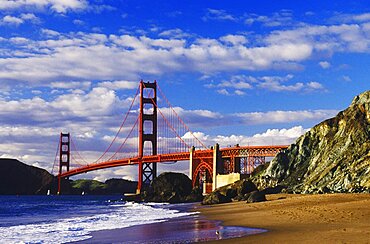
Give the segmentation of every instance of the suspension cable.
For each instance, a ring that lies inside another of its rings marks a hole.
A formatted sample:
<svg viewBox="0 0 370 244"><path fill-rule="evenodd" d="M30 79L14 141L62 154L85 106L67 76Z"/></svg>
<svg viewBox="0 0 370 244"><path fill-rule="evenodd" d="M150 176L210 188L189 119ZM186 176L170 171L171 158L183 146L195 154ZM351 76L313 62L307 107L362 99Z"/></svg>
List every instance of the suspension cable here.
<svg viewBox="0 0 370 244"><path fill-rule="evenodd" d="M107 161L110 161L123 147L130 136L134 129L138 123L140 115L138 115L138 116L135 123L132 127L129 133L126 137L125 139L118 149Z"/></svg>
<svg viewBox="0 0 370 244"><path fill-rule="evenodd" d="M160 88L157 82L157 87L159 91L163 97L165 101L166 101L170 108L171 109L172 109L175 114L180 122L181 122L194 138L206 149L207 149L207 145L206 147L205 144L198 139L190 129L180 117L173 108L173 107L170 103L169 101Z"/></svg>
<svg viewBox="0 0 370 244"><path fill-rule="evenodd" d="M71 137L71 141L72 147L73 147L75 152L76 152L77 156L79 156L79 157L87 166L88 162L80 155L79 151L78 151L76 146L72 138Z"/></svg>
<svg viewBox="0 0 370 244"><path fill-rule="evenodd" d="M96 163L101 159L102 159L109 150L117 138L123 127L133 106L138 94L140 89L139 88L141 87L138 87L135 95L128 110L125 115L124 119L121 125L114 138L108 147L100 157L95 161L92 163Z"/></svg>
<svg viewBox="0 0 370 244"><path fill-rule="evenodd" d="M160 113L163 118L166 122L167 124L173 131L180 140L189 148L190 148L192 147L188 145L181 137L173 127L168 121L165 117L160 109L156 103L153 98L148 98L151 99L154 105ZM144 86L145 88L145 85Z"/></svg>
<svg viewBox="0 0 370 244"><path fill-rule="evenodd" d="M57 147L57 148L54 161L52 169L51 174L53 174L54 169L57 159L60 145L59 141Z"/></svg>
<svg viewBox="0 0 370 244"><path fill-rule="evenodd" d="M85 165L81 163L76 159L72 153L69 155L71 155L71 159L73 159L75 163L76 163L81 166L85 166L89 164L88 163ZM81 159L83 160L82 157Z"/></svg>

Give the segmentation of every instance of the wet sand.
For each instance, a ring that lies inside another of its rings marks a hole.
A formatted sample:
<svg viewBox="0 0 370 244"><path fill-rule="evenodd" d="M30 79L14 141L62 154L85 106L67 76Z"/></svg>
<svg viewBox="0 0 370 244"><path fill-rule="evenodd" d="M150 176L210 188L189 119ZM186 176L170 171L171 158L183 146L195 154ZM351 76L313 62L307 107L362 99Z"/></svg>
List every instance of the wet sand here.
<svg viewBox="0 0 370 244"><path fill-rule="evenodd" d="M236 202L226 204L214 205L208 208L202 208L198 210L208 219L221 220L224 226L246 226L246 227L267 229L269 232L239 238L217 241L217 243L370 243L370 194L339 194L307 195L277 194L267 196L267 202L255 203Z"/></svg>
<svg viewBox="0 0 370 244"><path fill-rule="evenodd" d="M252 235L258 233L265 232L266 230L257 229L235 226L222 226L221 221L215 220L209 220L198 214L194 213L193 215L171 219L161 222L149 224L139 225L119 229L95 231L91 233L92 238L82 241L74 242L79 244L104 243L145 244L151 243L155 244L159 243L164 244L204 242L214 240L239 237L247 235ZM187 212L196 211L204 207L199 204L193 204L186 207L173 205L172 208ZM215 234L217 230L219 234Z"/></svg>

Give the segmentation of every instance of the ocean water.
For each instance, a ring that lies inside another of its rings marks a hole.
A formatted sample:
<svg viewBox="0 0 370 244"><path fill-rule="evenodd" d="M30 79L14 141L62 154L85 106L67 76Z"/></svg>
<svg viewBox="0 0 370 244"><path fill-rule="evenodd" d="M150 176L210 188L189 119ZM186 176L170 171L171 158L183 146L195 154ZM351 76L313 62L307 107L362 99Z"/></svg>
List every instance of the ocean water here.
<svg viewBox="0 0 370 244"><path fill-rule="evenodd" d="M142 204L122 201L119 196L85 196L0 196L0 243L62 243L86 240L92 237L91 233L95 231L106 230L110 230L145 224L161 222L174 218L192 215L196 213L192 212L184 212L172 208L167 204L144 203Z"/></svg>

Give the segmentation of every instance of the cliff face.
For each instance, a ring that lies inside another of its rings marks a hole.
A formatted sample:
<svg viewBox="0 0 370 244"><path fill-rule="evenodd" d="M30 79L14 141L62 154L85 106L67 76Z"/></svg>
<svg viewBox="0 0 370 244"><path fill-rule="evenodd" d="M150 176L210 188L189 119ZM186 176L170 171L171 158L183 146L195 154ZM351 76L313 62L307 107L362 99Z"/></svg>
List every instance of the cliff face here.
<svg viewBox="0 0 370 244"><path fill-rule="evenodd" d="M339 113L336 117L327 120L317 125L301 137L285 151L280 153L274 158L263 175L271 177L279 184L286 185L295 192L313 193L318 192L361 192L370 190L370 90L355 97L349 108Z"/></svg>

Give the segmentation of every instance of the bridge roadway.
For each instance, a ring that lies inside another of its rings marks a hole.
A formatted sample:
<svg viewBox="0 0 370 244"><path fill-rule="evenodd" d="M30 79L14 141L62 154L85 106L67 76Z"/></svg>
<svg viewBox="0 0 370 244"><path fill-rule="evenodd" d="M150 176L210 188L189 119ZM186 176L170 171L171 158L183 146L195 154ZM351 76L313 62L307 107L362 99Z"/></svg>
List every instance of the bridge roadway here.
<svg viewBox="0 0 370 244"><path fill-rule="evenodd" d="M157 163L179 161L183 161L190 160L191 152L180 152L178 153L173 153L154 155L143 156L142 158L136 157L107 161L99 163L90 164L64 172L58 176L60 177L68 177L96 170L116 167L121 166L135 165L142 163ZM289 146L281 145L277 145L275 146L240 146L221 148L220 152L223 159L242 157L273 157L280 151L287 148ZM208 149L204 150L193 150L192 160L203 160L208 161L213 159L214 151L213 149Z"/></svg>

